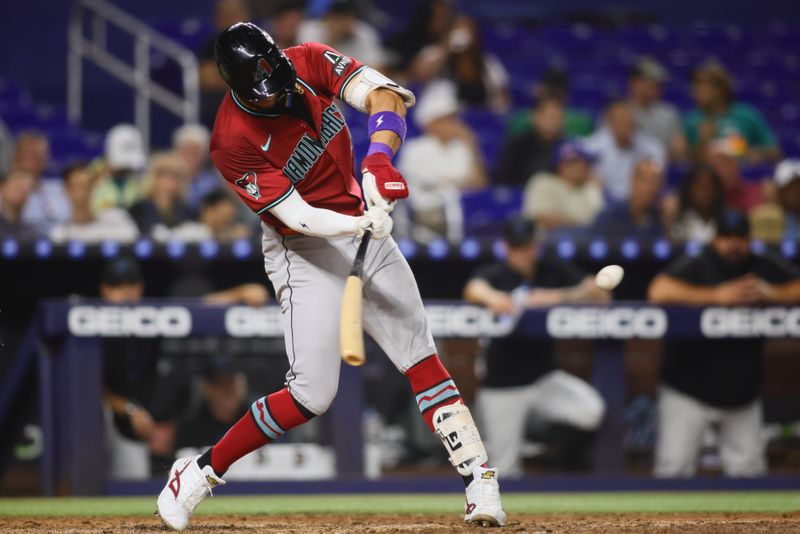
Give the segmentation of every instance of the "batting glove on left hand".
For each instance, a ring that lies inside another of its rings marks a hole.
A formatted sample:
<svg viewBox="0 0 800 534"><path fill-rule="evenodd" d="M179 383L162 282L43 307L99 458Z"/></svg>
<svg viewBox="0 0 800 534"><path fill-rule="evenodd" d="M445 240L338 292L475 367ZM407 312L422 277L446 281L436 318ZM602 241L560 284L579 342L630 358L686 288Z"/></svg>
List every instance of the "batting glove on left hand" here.
<svg viewBox="0 0 800 534"><path fill-rule="evenodd" d="M364 231L369 230L372 232L372 236L377 239L384 239L390 235L393 228L393 221L386 211L376 207L367 210L364 215L358 220L358 236L363 235Z"/></svg>
<svg viewBox="0 0 800 534"><path fill-rule="evenodd" d="M383 153L374 153L364 158L362 162L362 185L368 208L379 208L388 213L393 209L396 200L407 198L409 193L407 183L400 173L394 168L389 157Z"/></svg>

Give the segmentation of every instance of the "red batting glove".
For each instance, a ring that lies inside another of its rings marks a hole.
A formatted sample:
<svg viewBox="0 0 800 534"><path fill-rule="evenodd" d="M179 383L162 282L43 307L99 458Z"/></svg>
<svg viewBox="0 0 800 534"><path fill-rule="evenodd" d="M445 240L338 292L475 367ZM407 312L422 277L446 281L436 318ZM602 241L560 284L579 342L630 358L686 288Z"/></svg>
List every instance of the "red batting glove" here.
<svg viewBox="0 0 800 534"><path fill-rule="evenodd" d="M378 152L365 157L362 162L363 186L366 200L369 207L376 206L385 208L386 203L390 205L396 200L407 198L409 194L407 183L400 173L394 168L390 159L386 154Z"/></svg>

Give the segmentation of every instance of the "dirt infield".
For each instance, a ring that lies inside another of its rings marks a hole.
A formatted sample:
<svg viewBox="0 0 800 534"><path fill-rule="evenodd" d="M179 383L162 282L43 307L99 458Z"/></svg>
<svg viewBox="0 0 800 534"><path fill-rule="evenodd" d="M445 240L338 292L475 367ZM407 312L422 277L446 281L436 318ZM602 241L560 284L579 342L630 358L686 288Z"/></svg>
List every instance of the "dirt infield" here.
<svg viewBox="0 0 800 534"><path fill-rule="evenodd" d="M800 533L800 514L652 514L637 516L631 514L579 515L572 514L544 515L525 515L515 514L506 525L505 532L546 533L611 533L672 532L713 534L732 533ZM429 533L476 532L479 528L466 526L450 515L320 515L196 516L188 530L189 533L257 534L278 532L295 534L318 533ZM124 517L76 517L54 518L6 517L0 519L0 531L4 534L28 534L32 533L67 534L87 533L94 534L141 533L166 532L158 518Z"/></svg>

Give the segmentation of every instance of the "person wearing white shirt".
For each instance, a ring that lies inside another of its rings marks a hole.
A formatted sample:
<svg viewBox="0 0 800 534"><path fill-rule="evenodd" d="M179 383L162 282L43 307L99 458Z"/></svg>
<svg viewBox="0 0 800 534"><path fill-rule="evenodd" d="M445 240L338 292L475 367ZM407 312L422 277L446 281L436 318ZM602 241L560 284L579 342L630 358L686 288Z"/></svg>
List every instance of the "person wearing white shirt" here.
<svg viewBox="0 0 800 534"><path fill-rule="evenodd" d="M94 213L91 207L91 201L93 190L96 184L96 177L85 167L81 165L75 165L67 168L64 173L65 193L70 205L70 220L56 225L50 230L49 235L54 242L61 243L74 240L86 243L98 243L104 241L114 241L122 243L130 243L138 237L139 233L135 224L127 212L119 208L111 207Z"/></svg>
<svg viewBox="0 0 800 534"><path fill-rule="evenodd" d="M368 23L358 19L356 4L351 0L334 0L320 19L306 21L301 24L298 35L298 41L302 43L309 42L318 42L328 45L345 56L356 57L365 64L375 69L380 69L386 62L385 53L378 32Z"/></svg>
<svg viewBox="0 0 800 534"><path fill-rule="evenodd" d="M422 136L407 140L399 154L398 167L414 192L409 199L416 225L415 237L425 240L444 235L451 240L458 240L463 232L460 208L460 191L468 189L482 187L487 183L483 159L473 133L459 116L459 106L453 85L445 80L432 83L420 99L415 109L414 119L424 132Z"/></svg>
<svg viewBox="0 0 800 534"><path fill-rule="evenodd" d="M584 141L586 149L598 156L593 170L599 178L607 195L613 200L620 201L626 200L630 193L630 178L637 163L642 160L651 160L662 168L666 163L666 153L662 144L656 139L638 129L630 105L624 101L618 100L610 103L606 108L604 126Z"/></svg>

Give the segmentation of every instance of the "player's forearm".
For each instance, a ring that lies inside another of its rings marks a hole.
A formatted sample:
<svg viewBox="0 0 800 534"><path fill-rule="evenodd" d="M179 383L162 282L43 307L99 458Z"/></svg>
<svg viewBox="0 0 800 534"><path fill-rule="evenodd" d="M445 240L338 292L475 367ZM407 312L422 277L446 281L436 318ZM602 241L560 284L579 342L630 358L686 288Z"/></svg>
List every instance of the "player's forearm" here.
<svg viewBox="0 0 800 534"><path fill-rule="evenodd" d="M486 305L498 291L485 281L481 279L473 279L468 282L463 291L463 298L468 302L481 305Z"/></svg>
<svg viewBox="0 0 800 534"><path fill-rule="evenodd" d="M714 288L694 285L683 282L663 274L657 276L651 284L648 290L648 300L655 303L662 304L681 304L701 306L715 304L715 299Z"/></svg>
<svg viewBox="0 0 800 534"><path fill-rule="evenodd" d="M391 112L405 118L406 114L406 107L402 97L393 91L382 88L378 88L369 93L366 100L366 107L369 114L372 115L383 112ZM394 152L398 150L402 142L401 138L394 131L388 130L377 130L370 137L371 142L383 143L391 147Z"/></svg>
<svg viewBox="0 0 800 534"><path fill-rule="evenodd" d="M581 283L573 287L564 289L564 303L607 303L610 299L610 295L608 291L597 287L592 277L586 277Z"/></svg>
<svg viewBox="0 0 800 534"><path fill-rule="evenodd" d="M269 211L284 224L294 231L307 235L319 237L339 237L356 235L358 231L358 224L359 218L338 213L330 210L313 207L306 203L295 190L290 196Z"/></svg>
<svg viewBox="0 0 800 534"><path fill-rule="evenodd" d="M773 291L769 292L775 296L767 301L773 304L792 305L800 303L800 281L793 281L782 284L776 284L772 285Z"/></svg>

